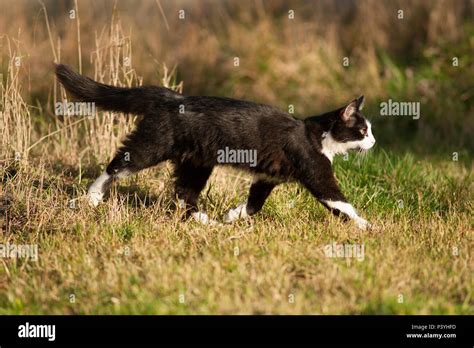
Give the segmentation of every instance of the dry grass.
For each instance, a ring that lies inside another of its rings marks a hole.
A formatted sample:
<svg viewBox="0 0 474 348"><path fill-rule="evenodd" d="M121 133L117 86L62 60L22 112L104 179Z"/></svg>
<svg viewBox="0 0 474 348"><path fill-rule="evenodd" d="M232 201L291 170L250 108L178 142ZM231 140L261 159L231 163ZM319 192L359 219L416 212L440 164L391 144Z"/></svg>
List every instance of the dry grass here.
<svg viewBox="0 0 474 348"><path fill-rule="evenodd" d="M16 26L0 20L0 32L10 34L1 37L4 74L1 87L0 216L3 223L0 244L38 244L39 261L0 258L0 313L302 313L454 313L473 314L472 208L472 170L469 154L455 163L447 152L426 159L376 149L370 157L335 162L336 173L350 200L377 226L376 232L362 232L329 216L303 189L294 184L278 187L259 216L232 226L205 227L192 222L180 222L180 213L171 209L171 168L165 164L117 184L106 202L95 210L85 203L84 192L110 158L120 140L133 126L134 118L102 111L93 118L53 117L53 102L66 97L50 74L53 57L68 62L81 51L83 69L100 81L126 86L139 85L144 81L133 69L159 75L163 85L179 90L183 87L175 75L150 56L178 66L190 91L215 91L285 105L297 98L296 113L309 112L319 104L351 98L354 90L347 88L355 79L377 97L387 97L384 87L398 70L382 66L375 47L398 50L406 47L391 47L392 25L368 14L375 8L381 13L379 2L363 2L357 9L357 18L363 18L370 49L354 53L355 58L364 60L356 74L345 71L338 62L348 47L343 31L348 35L354 30L341 24L343 13L332 24L307 20L295 28L280 18L280 24L271 14L287 10L281 3L255 3L247 13L236 3L212 7L211 15L198 17L199 7L191 7L188 14L200 19L177 28L178 18L167 16L170 33L165 26L129 34L115 13L108 24L94 25L94 2L80 2L82 50L78 50L78 28L73 20L60 26L58 14L49 14L49 33L42 12L16 17ZM245 199L250 182L248 175L225 169L217 169L203 193L203 208L218 220L226 210ZM458 12L471 3L459 2L449 8L441 1L435 6L427 23L417 22L432 43L440 39L439 32L456 41L462 34L457 25L462 21ZM364 244L365 260L326 258L323 246L331 243ZM142 5L133 12L147 25L149 7ZM238 54L244 64L235 71L230 57ZM27 2L7 9L32 13ZM165 15L182 5L163 2ZM34 18L34 31L14 30L28 26L28 18ZM430 6L425 2L416 2L421 12ZM177 38L186 37L186 44L175 45ZM132 42L140 42L139 53L132 49ZM321 1L321 10L332 6ZM23 57L19 66L15 64L17 57ZM305 43L291 41L305 37ZM439 23L447 23L441 33ZM212 31L221 24L223 31ZM305 13L304 6L295 13Z"/></svg>
<svg viewBox="0 0 474 348"><path fill-rule="evenodd" d="M383 189L374 184L357 185L355 180L342 179L355 202L364 212L378 228L377 232L362 232L331 218L300 187L285 184L274 192L260 216L233 226L204 227L191 221L184 223L169 207L170 194L164 186L170 184L166 168L151 170L120 184L101 208L91 209L81 198L71 207L71 199L81 196L90 180L63 169L59 171L42 164L32 167L22 167L4 186L13 203L10 210L9 232L4 233L3 243L39 244L39 260L26 262L22 259L3 260L0 302L3 313L288 313L409 313L413 314L456 313L473 314L472 297L472 223L468 202L457 202L469 198L469 192L462 188L462 180L452 188L460 197L442 197L453 207L444 212L428 206L432 197L447 186L447 181L437 183L422 180L429 191L426 198L418 197L418 205L411 206L409 194L399 195L407 204L406 211L397 211L386 206L395 203L386 198L401 183L396 178ZM219 170L212 177L204 207L217 219L232 205L244 199L250 181L232 171ZM364 260L326 258L323 247L334 242L365 245ZM416 164L424 175L431 169L425 164ZM380 168L379 176L389 174ZM384 162L375 154L376 163ZM374 193L372 200L364 198ZM410 164L404 159L403 166Z"/></svg>

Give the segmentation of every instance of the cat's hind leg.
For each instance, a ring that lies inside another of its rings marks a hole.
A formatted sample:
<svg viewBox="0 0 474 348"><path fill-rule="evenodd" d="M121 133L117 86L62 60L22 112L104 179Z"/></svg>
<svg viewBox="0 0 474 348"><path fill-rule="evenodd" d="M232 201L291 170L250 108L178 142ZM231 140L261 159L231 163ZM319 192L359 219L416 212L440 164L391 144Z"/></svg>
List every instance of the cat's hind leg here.
<svg viewBox="0 0 474 348"><path fill-rule="evenodd" d="M113 176L106 172L105 170L94 182L89 188L87 193L90 205L96 207L102 200L105 194L111 186L113 180Z"/></svg>
<svg viewBox="0 0 474 348"><path fill-rule="evenodd" d="M127 141L127 145L122 146L118 151L103 173L101 174L89 188L88 193L89 203L95 207L101 202L104 196L111 186L112 182L138 172L143 169L151 167L167 159L165 149L157 144L149 144L141 142L134 142L133 139L138 136L132 134Z"/></svg>
<svg viewBox="0 0 474 348"><path fill-rule="evenodd" d="M204 224L215 224L216 222L209 218L207 214L199 211L197 206L199 195L202 190L205 186L208 179L212 173L213 167L199 166L189 163L180 163L175 165L175 192L177 196L180 207L181 208L185 209L185 213L184 217L187 218L191 217L197 221Z"/></svg>

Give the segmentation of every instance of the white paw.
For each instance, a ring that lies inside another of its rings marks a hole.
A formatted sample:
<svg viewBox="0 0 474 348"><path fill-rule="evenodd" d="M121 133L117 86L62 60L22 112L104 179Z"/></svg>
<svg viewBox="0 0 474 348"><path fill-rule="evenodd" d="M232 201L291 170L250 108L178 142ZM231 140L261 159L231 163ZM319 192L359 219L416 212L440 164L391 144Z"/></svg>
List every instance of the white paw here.
<svg viewBox="0 0 474 348"><path fill-rule="evenodd" d="M370 229L372 226L369 222L362 218L357 218L355 221L357 226L361 229L364 230Z"/></svg>
<svg viewBox="0 0 474 348"><path fill-rule="evenodd" d="M93 190L89 190L88 195L90 205L94 206L92 207L97 207L98 205L102 200L104 195L102 192Z"/></svg>
<svg viewBox="0 0 474 348"><path fill-rule="evenodd" d="M104 188L111 179L111 177L107 172L103 172L94 182L89 188L88 192L89 202L93 207L97 207L98 204L102 201L104 194Z"/></svg>
<svg viewBox="0 0 474 348"><path fill-rule="evenodd" d="M209 218L209 217L206 213L200 212L193 212L191 215L194 220L201 223L205 225L215 225L218 223L214 220Z"/></svg>
<svg viewBox="0 0 474 348"><path fill-rule="evenodd" d="M231 223L241 218L245 218L248 217L247 211L246 208L246 204L242 204L234 209L230 209L224 217L224 222L227 223Z"/></svg>

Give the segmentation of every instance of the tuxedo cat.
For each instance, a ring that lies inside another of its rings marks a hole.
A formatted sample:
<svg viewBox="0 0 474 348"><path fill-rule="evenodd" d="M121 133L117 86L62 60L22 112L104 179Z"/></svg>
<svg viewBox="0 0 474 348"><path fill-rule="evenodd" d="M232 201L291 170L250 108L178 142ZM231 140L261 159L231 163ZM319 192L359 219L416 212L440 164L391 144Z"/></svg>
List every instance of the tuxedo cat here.
<svg viewBox="0 0 474 348"><path fill-rule="evenodd" d="M284 182L295 181L300 183L310 191L314 197L333 213L352 220L362 229L370 226L367 221L359 216L340 190L333 173L332 162L335 155L351 150L366 151L375 145L370 123L361 113L364 102L363 96L334 111L300 120L272 106L227 98L203 96L185 96L163 87L151 86L125 88L106 85L76 73L66 65L56 65L56 75L66 90L83 102L93 102L96 106L106 110L142 115L134 131L129 134L104 172L89 188L88 195L92 205L97 206L113 181L168 160L174 164L175 190L180 203L185 209L186 215L204 223L212 223L206 214L198 211L197 203L199 195L216 165L231 165L251 172L254 176L247 202L228 212L224 218L225 223L253 215L259 211L275 186ZM256 157L252 164L245 161L218 161L218 155L223 149L255 151Z"/></svg>

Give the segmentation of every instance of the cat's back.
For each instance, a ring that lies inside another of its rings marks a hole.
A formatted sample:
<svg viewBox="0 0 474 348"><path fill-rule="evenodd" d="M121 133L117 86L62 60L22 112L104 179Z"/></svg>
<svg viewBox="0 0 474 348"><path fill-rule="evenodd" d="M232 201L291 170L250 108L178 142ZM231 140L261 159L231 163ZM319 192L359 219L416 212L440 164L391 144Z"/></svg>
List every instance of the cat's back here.
<svg viewBox="0 0 474 348"><path fill-rule="evenodd" d="M290 122L295 120L292 116L278 108L269 105L243 100L234 99L225 97L205 96L192 96L184 98L184 106L187 111L204 115L208 115L215 119L238 119L250 121L268 117L281 119L285 119Z"/></svg>

